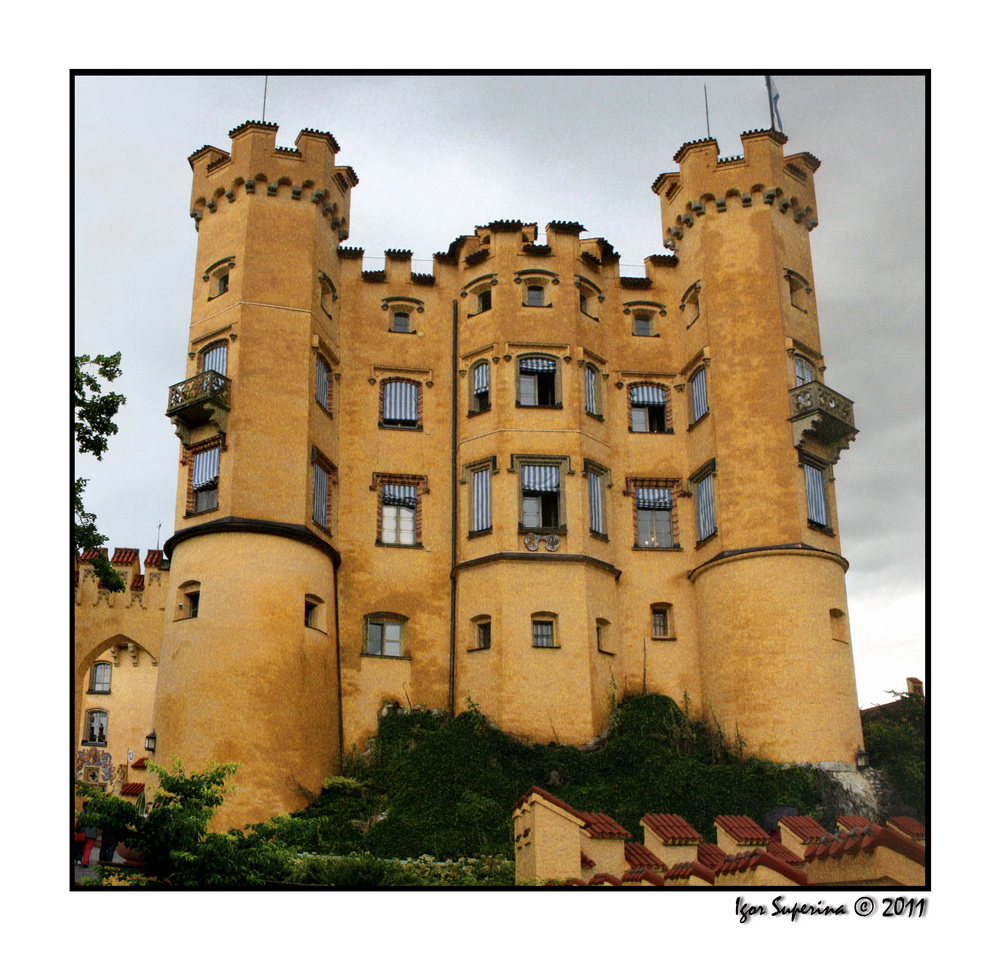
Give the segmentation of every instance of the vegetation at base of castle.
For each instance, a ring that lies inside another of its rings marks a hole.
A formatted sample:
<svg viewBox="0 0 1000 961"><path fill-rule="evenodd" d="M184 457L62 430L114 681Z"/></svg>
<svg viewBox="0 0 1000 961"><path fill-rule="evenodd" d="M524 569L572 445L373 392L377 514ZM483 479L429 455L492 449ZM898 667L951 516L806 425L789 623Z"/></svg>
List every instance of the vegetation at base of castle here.
<svg viewBox="0 0 1000 961"><path fill-rule="evenodd" d="M717 728L693 721L668 697L650 694L627 697L616 709L605 743L591 751L554 743L546 745L523 742L501 731L474 707L452 719L422 710L390 711L381 717L378 732L366 754L345 757L344 776L329 779L321 795L306 810L256 826L293 850L344 855L364 852L376 859L429 857L435 859L513 857L512 808L532 785L543 787L579 810L608 813L641 840L640 818L646 813L679 813L706 837L714 837L714 817L719 814L746 814L758 819L775 807L791 806L803 814L817 814L819 802L809 768L788 767L751 757L727 744Z"/></svg>
<svg viewBox="0 0 1000 961"><path fill-rule="evenodd" d="M74 437L79 454L91 454L101 461L108 447L108 438L119 430L113 419L126 401L124 395L112 392L104 393L103 381L111 383L121 375L121 352L110 355L80 355L75 357L73 386L74 426ZM84 509L83 495L87 479L75 478L73 491L74 524L73 529L73 549L76 556L83 550L100 548L108 539L97 530L96 516ZM125 590L124 579L113 567L107 557L98 554L91 562L102 587L119 593Z"/></svg>
<svg viewBox="0 0 1000 961"><path fill-rule="evenodd" d="M369 854L355 854L350 856L312 855L300 856L291 863L286 880L295 884L348 888L359 887L508 887L515 884L513 861L496 857L466 858L441 862L428 855L412 859L391 859L377 858Z"/></svg>
<svg viewBox="0 0 1000 961"><path fill-rule="evenodd" d="M148 766L160 777L160 785L148 815L120 796L106 795L96 787L78 782L77 793L87 797L86 808L77 816L80 824L96 826L136 853L143 863L141 867L101 866L101 880L132 886L207 887L255 887L286 876L290 859L287 851L256 829L218 833L208 831L209 822L230 789L225 786L238 767L234 764L213 765L201 772L186 773L178 761L170 771L153 763Z"/></svg>
<svg viewBox="0 0 1000 961"><path fill-rule="evenodd" d="M877 718L863 723L864 742L869 753L871 766L885 771L897 789L903 803L916 809L920 821L925 817L926 807L925 765L926 759L926 728L925 723L926 707L924 698L920 695L889 691L897 700L884 707Z"/></svg>

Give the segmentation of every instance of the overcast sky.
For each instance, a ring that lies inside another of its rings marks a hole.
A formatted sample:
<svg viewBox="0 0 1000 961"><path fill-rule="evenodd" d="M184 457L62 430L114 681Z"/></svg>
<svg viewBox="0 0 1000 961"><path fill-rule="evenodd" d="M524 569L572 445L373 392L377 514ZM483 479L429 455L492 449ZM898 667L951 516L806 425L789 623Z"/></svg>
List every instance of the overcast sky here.
<svg viewBox="0 0 1000 961"><path fill-rule="evenodd" d="M290 146L304 126L331 132L340 144L339 162L353 166L361 182L353 192L350 245L365 247L368 269L378 268L385 248L413 249L415 270L432 272L431 256L472 227L496 219L580 221L591 236L605 236L622 255L622 273L641 275L643 257L662 252L658 202L649 187L660 172L677 169L671 158L682 143L706 136L705 89L707 85L710 128L724 157L741 153L740 132L770 124L763 76L281 76L268 80L265 120L279 124L278 146ZM778 76L776 82L788 153L809 151L823 162L816 176L819 225L810 235L827 384L853 400L860 434L835 469L842 547L849 562L849 607L861 706L888 700L885 691L905 689L906 676L925 677L924 634L925 89L922 76ZM206 143L229 150L228 130L262 115L264 77L230 76L83 76L75 83L75 333L77 354L122 352L123 377L114 387L129 398L104 462L80 457L77 472L90 480L86 500L112 547L152 548L172 534L178 442L164 413L168 386L183 379L197 236L189 212L190 170L186 157Z"/></svg>

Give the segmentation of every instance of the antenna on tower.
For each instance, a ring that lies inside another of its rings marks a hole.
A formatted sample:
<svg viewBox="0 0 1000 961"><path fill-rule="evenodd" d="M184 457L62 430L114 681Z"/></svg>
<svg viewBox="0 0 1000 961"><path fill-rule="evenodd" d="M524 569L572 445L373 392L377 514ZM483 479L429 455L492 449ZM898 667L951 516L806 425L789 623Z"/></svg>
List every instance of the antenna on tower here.
<svg viewBox="0 0 1000 961"><path fill-rule="evenodd" d="M266 107L266 103L267 85L268 77L269 76L265 75L264 82L264 86L263 101L261 123L265 122Z"/></svg>
<svg viewBox="0 0 1000 961"><path fill-rule="evenodd" d="M705 105L707 137L711 139L709 116L709 111L707 93L707 84L703 84Z"/></svg>

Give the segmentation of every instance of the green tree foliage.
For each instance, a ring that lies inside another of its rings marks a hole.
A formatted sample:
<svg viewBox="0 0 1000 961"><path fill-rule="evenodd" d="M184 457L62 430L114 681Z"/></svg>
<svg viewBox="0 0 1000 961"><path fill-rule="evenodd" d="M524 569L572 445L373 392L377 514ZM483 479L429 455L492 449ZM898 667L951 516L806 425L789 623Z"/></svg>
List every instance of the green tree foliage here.
<svg viewBox="0 0 1000 961"><path fill-rule="evenodd" d="M511 815L514 803L535 783L582 811L604 811L641 839L640 819L644 813L679 813L708 838L714 837L713 819L717 814L746 814L757 819L772 808L791 805L804 814L816 813L819 803L808 768L788 768L732 751L716 728L691 721L671 699L656 694L627 698L617 710L606 743L592 752L565 745L524 743L495 728L475 707L451 720L421 711L389 713L380 719L379 731L368 754L345 759L350 784L331 784L307 810L269 823L277 838L297 849L344 855L364 851L378 858L513 858Z"/></svg>
<svg viewBox="0 0 1000 961"><path fill-rule="evenodd" d="M204 771L187 774L178 761L170 771L155 764L148 765L161 781L148 815L121 797L106 795L90 785L78 784L77 791L88 798L87 806L79 816L80 823L96 826L139 855L144 865L139 869L118 867L102 868L105 878L124 881L133 886L153 885L177 887L254 887L285 876L287 860L285 852L271 842L269 835L253 828L246 832L233 829L223 834L208 831L209 822L230 789L225 786L236 770L237 764L214 764Z"/></svg>
<svg viewBox="0 0 1000 961"><path fill-rule="evenodd" d="M91 454L101 461L108 447L108 438L119 430L114 419L126 399L123 395L112 392L104 393L104 382L111 383L121 375L121 352L109 356L101 355L92 358L88 355L76 356L74 364L74 438L79 454ZM108 539L98 532L95 515L86 511L83 502L83 494L88 480L76 477L73 492L74 514L73 545L74 553L78 555L82 550L100 548ZM115 591L125 591L124 579L113 567L107 557L96 555L91 562L104 588Z"/></svg>
<svg viewBox="0 0 1000 961"><path fill-rule="evenodd" d="M917 810L920 818L924 819L926 808L925 765L926 761L926 707L924 698L919 695L889 691L897 700L882 707L876 719L863 722L864 741L870 756L871 766L886 771L897 789L903 802Z"/></svg>

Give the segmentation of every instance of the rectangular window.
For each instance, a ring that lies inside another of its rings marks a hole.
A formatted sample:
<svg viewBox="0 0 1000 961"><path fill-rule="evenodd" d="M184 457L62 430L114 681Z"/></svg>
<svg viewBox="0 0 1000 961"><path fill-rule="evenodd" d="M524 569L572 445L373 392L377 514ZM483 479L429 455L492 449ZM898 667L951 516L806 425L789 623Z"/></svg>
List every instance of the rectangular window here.
<svg viewBox="0 0 1000 961"><path fill-rule="evenodd" d="M101 662L94 665L92 671L91 686L88 693L103 694L110 693L111 687L111 665L107 663Z"/></svg>
<svg viewBox="0 0 1000 961"><path fill-rule="evenodd" d="M690 383L691 413L692 424L696 422L708 413L707 385L705 368L701 367L692 377Z"/></svg>
<svg viewBox="0 0 1000 961"><path fill-rule="evenodd" d="M87 713L84 740L84 744L106 745L107 741L107 713L103 711L91 711Z"/></svg>
<svg viewBox="0 0 1000 961"><path fill-rule="evenodd" d="M330 404L330 369L323 358L317 356L316 371L316 399L321 405L325 409L329 410Z"/></svg>
<svg viewBox="0 0 1000 961"><path fill-rule="evenodd" d="M696 499L698 540L702 541L716 532L716 528L714 497L714 475L710 473L696 483Z"/></svg>
<svg viewBox="0 0 1000 961"><path fill-rule="evenodd" d="M665 639L669 636L668 631L669 627L668 608L665 606L652 608L652 639Z"/></svg>
<svg viewBox="0 0 1000 961"><path fill-rule="evenodd" d="M193 591L185 595L185 600L186 616L190 618L198 618L200 602L200 591Z"/></svg>
<svg viewBox="0 0 1000 961"><path fill-rule="evenodd" d="M487 467L473 472L472 476L473 484L473 505L471 530L475 532L484 531L491 528L491 469Z"/></svg>
<svg viewBox="0 0 1000 961"><path fill-rule="evenodd" d="M631 432L641 432L662 433L667 431L666 407L667 403L667 393L665 389L652 385L640 385L630 388L631 422Z"/></svg>
<svg viewBox="0 0 1000 961"><path fill-rule="evenodd" d="M540 307L545 305L544 294L544 287L540 285L528 285L526 289L526 300L525 302L527 306L536 306Z"/></svg>
<svg viewBox="0 0 1000 961"><path fill-rule="evenodd" d="M634 316L633 323L633 335L647 337L652 336L652 320L651 316L639 314Z"/></svg>
<svg viewBox="0 0 1000 961"><path fill-rule="evenodd" d="M533 640L533 647L545 647L549 648L554 647L554 622L547 620L536 620L532 622Z"/></svg>
<svg viewBox="0 0 1000 961"><path fill-rule="evenodd" d="M382 519L381 542L387 544L412 545L416 543L416 525L417 489L415 485L382 484Z"/></svg>
<svg viewBox="0 0 1000 961"><path fill-rule="evenodd" d="M367 637L367 653L370 655L398 657L402 655L402 624L398 622L391 622L369 621Z"/></svg>
<svg viewBox="0 0 1000 961"><path fill-rule="evenodd" d="M670 547L673 543L672 520L672 497L670 489L660 488L640 488L635 489L635 503L637 526L637 537L636 546L644 548L657 547Z"/></svg>
<svg viewBox="0 0 1000 961"><path fill-rule="evenodd" d="M590 518L590 530L595 533L606 535L604 511L603 487L606 482L606 475L592 470L588 474Z"/></svg>
<svg viewBox="0 0 1000 961"><path fill-rule="evenodd" d="M472 409L475 413L483 412L490 409L490 372L488 363L483 362L477 364L473 369L473 386Z"/></svg>
<svg viewBox="0 0 1000 961"><path fill-rule="evenodd" d="M521 406L551 407L556 405L556 378L557 364L553 358L524 358L519 361L519 402Z"/></svg>
<svg viewBox="0 0 1000 961"><path fill-rule="evenodd" d="M480 292L477 297L478 312L483 312L491 309L492 303L492 294L490 289L487 289Z"/></svg>
<svg viewBox="0 0 1000 961"><path fill-rule="evenodd" d="M598 397L597 372L594 367L587 366L585 369L585 409L587 413L597 416L599 416Z"/></svg>
<svg viewBox="0 0 1000 961"><path fill-rule="evenodd" d="M408 333L410 330L410 320L409 313L402 311L396 311L393 316L393 332L399 332Z"/></svg>
<svg viewBox="0 0 1000 961"><path fill-rule="evenodd" d="M523 528L556 528L560 526L560 473L558 465L522 465L521 470L522 494L522 515L521 524Z"/></svg>
<svg viewBox="0 0 1000 961"><path fill-rule="evenodd" d="M383 386L382 426L413 427L418 426L419 412L419 390L416 384L404 381L386 381Z"/></svg>
<svg viewBox="0 0 1000 961"><path fill-rule="evenodd" d="M810 523L826 528L830 527L825 478L823 470L809 463L803 463L802 466L805 477L807 502L807 518Z"/></svg>
<svg viewBox="0 0 1000 961"><path fill-rule="evenodd" d="M329 510L330 474L320 462L313 462L313 500L312 517L315 522L324 528L329 529Z"/></svg>
<svg viewBox="0 0 1000 961"><path fill-rule="evenodd" d="M200 512L218 508L218 490L220 447L217 446L195 454L192 473L192 487L194 495L194 512Z"/></svg>
<svg viewBox="0 0 1000 961"><path fill-rule="evenodd" d="M480 649L486 649L491 647L491 621L484 621L477 624L477 647Z"/></svg>

